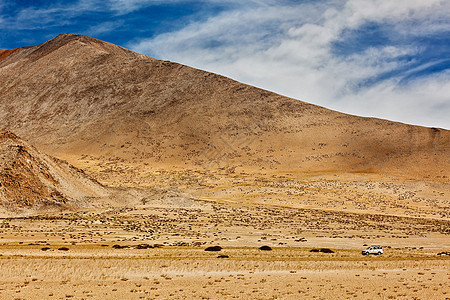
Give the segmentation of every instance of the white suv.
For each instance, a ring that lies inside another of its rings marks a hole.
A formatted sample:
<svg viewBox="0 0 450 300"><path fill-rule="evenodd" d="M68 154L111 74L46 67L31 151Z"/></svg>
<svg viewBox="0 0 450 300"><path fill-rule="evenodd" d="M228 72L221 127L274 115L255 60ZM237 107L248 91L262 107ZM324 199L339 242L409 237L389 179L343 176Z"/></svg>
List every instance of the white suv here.
<svg viewBox="0 0 450 300"><path fill-rule="evenodd" d="M362 251L363 256L364 255L371 255L369 254L379 255L383 254L383 250L381 246L371 246Z"/></svg>

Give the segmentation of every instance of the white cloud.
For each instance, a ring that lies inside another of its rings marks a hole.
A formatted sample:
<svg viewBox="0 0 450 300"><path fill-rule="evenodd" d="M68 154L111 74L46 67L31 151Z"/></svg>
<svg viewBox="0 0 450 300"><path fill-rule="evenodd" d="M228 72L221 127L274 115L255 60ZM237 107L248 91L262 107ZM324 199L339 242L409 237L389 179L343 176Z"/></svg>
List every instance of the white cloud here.
<svg viewBox="0 0 450 300"><path fill-rule="evenodd" d="M346 55L335 55L332 44L337 42L344 31L355 29L368 22L387 23L393 26L391 34L394 40L404 34L416 35L441 32L450 26L447 19L450 14L450 1L424 0L343 0L317 3L309 1L305 5L288 2L279 6L276 2L263 1L265 5L251 5L227 11L205 21L193 23L178 31L167 33L129 45L133 50L163 59L167 59L225 75L241 81L295 98L354 114L384 118L421 125L450 128L450 95L449 91L450 75L446 73L399 85L400 78L393 77L365 86L361 84L368 80L375 79L387 72L414 68L415 61L403 57L419 55L421 50L417 45L386 45L370 47L360 52Z"/></svg>
<svg viewBox="0 0 450 300"><path fill-rule="evenodd" d="M159 0L143 0L139 1L135 0L110 0L106 1L98 0L78 0L73 2L68 2L63 4L59 3L55 3L44 6L35 6L31 5L22 9L15 16L9 16L8 21L15 29L29 29L42 28L52 26L60 26L66 24L71 24L71 19L80 16L89 12L112 12L118 15L129 13L137 9L150 5L164 2ZM98 29L101 30L101 24L99 24Z"/></svg>
<svg viewBox="0 0 450 300"><path fill-rule="evenodd" d="M188 0L78 0L74 1L69 1L65 3L50 3L46 5L30 5L23 8L14 15L3 17L8 21L8 25L15 29L26 29L47 28L50 26L58 26L67 24L71 24L71 19L80 16L89 12L112 13L117 16L125 15L146 7L157 5L180 4ZM239 4L240 0L198 0L206 4L210 3L233 4ZM0 11L4 5L14 6L17 4L6 4L0 0ZM261 2L257 0L252 0L247 2L244 6L254 3ZM0 21L3 19L0 14Z"/></svg>
<svg viewBox="0 0 450 300"><path fill-rule="evenodd" d="M96 36L110 32L115 30L120 27L125 23L121 20L118 21L110 22L103 22L90 27L90 28L86 30L83 34L91 36Z"/></svg>
<svg viewBox="0 0 450 300"><path fill-rule="evenodd" d="M9 26L15 29L26 29L47 28L51 26L59 26L71 23L70 19L85 14L86 12L101 11L105 9L98 0L88 1L90 0L80 0L76 2L63 5L58 3L45 7L29 6L22 9L14 16L9 16L8 20Z"/></svg>
<svg viewBox="0 0 450 300"><path fill-rule="evenodd" d="M393 120L411 123L417 123L429 126L450 128L450 124L447 119L450 114L450 103L449 99L450 91L450 73L419 80L421 82L414 82L403 87L398 87L395 82L384 82L353 95L349 94L342 98L339 104L343 111L354 111L352 112L364 111L366 115L380 117L379 112L382 112L382 117Z"/></svg>
<svg viewBox="0 0 450 300"><path fill-rule="evenodd" d="M164 5L184 3L188 2L188 0L108 0L107 4L109 8L115 11L119 14L125 14L146 7L154 5ZM245 1L237 0L197 0L203 3L203 5L220 3L222 5L239 5L240 7L254 4L263 5L269 5L276 0L249 0Z"/></svg>

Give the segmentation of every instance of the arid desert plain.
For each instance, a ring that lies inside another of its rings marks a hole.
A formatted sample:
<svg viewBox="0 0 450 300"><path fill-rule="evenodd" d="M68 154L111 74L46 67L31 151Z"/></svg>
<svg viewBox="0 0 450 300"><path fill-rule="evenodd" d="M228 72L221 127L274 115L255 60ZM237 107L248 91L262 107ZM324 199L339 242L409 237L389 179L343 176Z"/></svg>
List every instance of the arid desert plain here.
<svg viewBox="0 0 450 300"><path fill-rule="evenodd" d="M90 37L70 34L63 34L38 46L0 51L0 299L450 299L450 131L439 128L429 128L343 114L242 84L225 77L166 61L160 61ZM361 250L373 245L383 246L384 254L363 256Z"/></svg>

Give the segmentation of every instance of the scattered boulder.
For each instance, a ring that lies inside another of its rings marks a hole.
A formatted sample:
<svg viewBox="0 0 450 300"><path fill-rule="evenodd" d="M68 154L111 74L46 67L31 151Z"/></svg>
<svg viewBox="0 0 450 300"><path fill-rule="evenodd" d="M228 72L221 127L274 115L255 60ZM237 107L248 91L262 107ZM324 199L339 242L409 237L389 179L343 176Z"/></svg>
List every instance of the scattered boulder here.
<svg viewBox="0 0 450 300"><path fill-rule="evenodd" d="M336 253L330 249L326 248L322 248L320 249L311 249L310 252L314 252L318 253L316 252L327 253Z"/></svg>
<svg viewBox="0 0 450 300"><path fill-rule="evenodd" d="M186 242L182 241L177 241L179 242L175 242L171 245L174 246L189 246L190 244Z"/></svg>
<svg viewBox="0 0 450 300"><path fill-rule="evenodd" d="M58 249L58 250L63 251L67 251L70 249L66 247L61 247L59 248Z"/></svg>
<svg viewBox="0 0 450 300"><path fill-rule="evenodd" d="M266 251L270 251L273 249L269 246L263 245L265 246L262 246L258 249L261 250Z"/></svg>
<svg viewBox="0 0 450 300"><path fill-rule="evenodd" d="M136 246L135 249L149 249L153 248L153 246L148 244L140 244Z"/></svg>
<svg viewBox="0 0 450 300"><path fill-rule="evenodd" d="M118 244L112 246L113 249L119 249L130 248L127 246L116 245Z"/></svg>
<svg viewBox="0 0 450 300"><path fill-rule="evenodd" d="M441 252L436 255L440 256L450 256L450 252Z"/></svg>
<svg viewBox="0 0 450 300"><path fill-rule="evenodd" d="M40 249L43 251L46 251L51 249L48 247L44 247Z"/></svg>
<svg viewBox="0 0 450 300"><path fill-rule="evenodd" d="M320 252L325 253L336 253L330 249L326 248L322 248L321 247Z"/></svg>
<svg viewBox="0 0 450 300"><path fill-rule="evenodd" d="M229 256L227 255L219 255L218 258L229 258Z"/></svg>
<svg viewBox="0 0 450 300"><path fill-rule="evenodd" d="M222 249L222 247L218 246L209 246L211 247L207 247L204 251L221 251Z"/></svg>

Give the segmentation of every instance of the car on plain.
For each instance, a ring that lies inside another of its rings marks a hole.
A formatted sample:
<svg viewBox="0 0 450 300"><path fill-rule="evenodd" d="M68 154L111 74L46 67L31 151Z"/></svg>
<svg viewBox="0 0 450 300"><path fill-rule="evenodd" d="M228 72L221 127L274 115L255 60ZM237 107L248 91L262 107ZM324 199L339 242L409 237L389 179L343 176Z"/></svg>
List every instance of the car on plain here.
<svg viewBox="0 0 450 300"><path fill-rule="evenodd" d="M382 246L371 246L362 251L363 256L364 255L371 255L369 254L379 255L383 254L383 251Z"/></svg>

